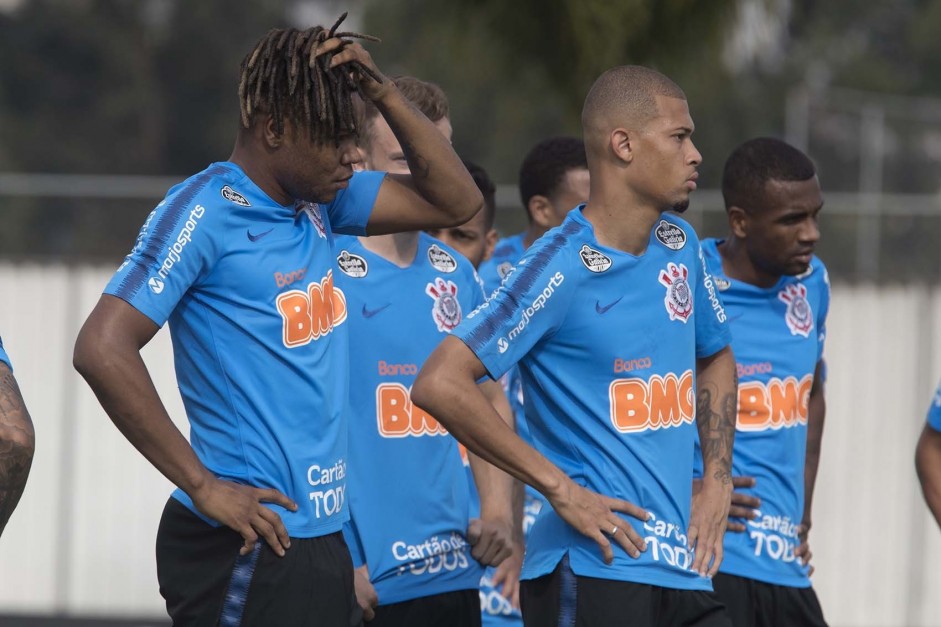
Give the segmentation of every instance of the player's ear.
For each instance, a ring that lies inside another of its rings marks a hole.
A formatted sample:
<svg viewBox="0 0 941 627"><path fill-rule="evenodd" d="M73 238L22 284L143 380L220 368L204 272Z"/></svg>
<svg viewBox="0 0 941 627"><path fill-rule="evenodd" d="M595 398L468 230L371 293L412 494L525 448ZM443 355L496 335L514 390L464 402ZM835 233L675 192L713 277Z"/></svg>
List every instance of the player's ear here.
<svg viewBox="0 0 941 627"><path fill-rule="evenodd" d="M746 237L748 229L748 216L744 209L733 205L727 209L728 219L731 232L736 238L742 239Z"/></svg>
<svg viewBox="0 0 941 627"><path fill-rule="evenodd" d="M276 122L270 114L264 114L260 122L262 135L265 143L270 149L275 149L281 146L283 142L283 133L278 133Z"/></svg>
<svg viewBox="0 0 941 627"><path fill-rule="evenodd" d="M485 234L485 247L483 259L485 261L490 259L492 255L499 236L497 230L492 228Z"/></svg>
<svg viewBox="0 0 941 627"><path fill-rule="evenodd" d="M528 209L533 221L538 225L547 229L551 228L555 225L554 218L554 208L549 199L545 196L537 194L531 197L528 203Z"/></svg>
<svg viewBox="0 0 941 627"><path fill-rule="evenodd" d="M630 163L634 158L633 132L623 128L616 128L609 134L609 147L614 156L619 160L625 163Z"/></svg>

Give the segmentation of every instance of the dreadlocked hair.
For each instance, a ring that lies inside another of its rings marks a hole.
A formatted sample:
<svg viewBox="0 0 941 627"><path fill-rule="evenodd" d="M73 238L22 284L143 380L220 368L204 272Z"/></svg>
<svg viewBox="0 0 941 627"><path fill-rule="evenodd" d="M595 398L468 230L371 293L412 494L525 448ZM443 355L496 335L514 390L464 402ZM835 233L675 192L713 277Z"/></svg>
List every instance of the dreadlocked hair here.
<svg viewBox="0 0 941 627"><path fill-rule="evenodd" d="M352 32L335 32L348 14L344 12L329 30L319 26L301 30L293 28L270 30L243 60L240 67L239 95L241 123L244 128L250 128L258 113L271 113L279 135L284 133L284 123L286 116L297 128L308 127L312 141L323 143L332 140L338 143L340 136L356 133L356 117L351 96L354 91L363 96L358 79L364 74L379 82L383 81L367 67L357 60L331 69L330 64L333 56L351 42L350 38L379 42L379 38ZM334 36L342 39L342 45L333 52L317 54L318 46Z"/></svg>

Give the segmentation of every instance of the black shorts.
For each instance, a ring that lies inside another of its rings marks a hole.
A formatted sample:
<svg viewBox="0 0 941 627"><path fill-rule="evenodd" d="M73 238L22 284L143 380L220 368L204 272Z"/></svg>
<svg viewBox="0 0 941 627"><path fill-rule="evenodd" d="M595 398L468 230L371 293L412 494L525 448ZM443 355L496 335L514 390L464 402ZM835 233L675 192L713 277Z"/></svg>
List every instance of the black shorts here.
<svg viewBox="0 0 941 627"><path fill-rule="evenodd" d="M262 539L258 541L253 552L244 556L238 555L244 539L228 527L212 527L172 497L165 507L158 530L156 547L158 582L174 625L190 627L280 626L358 626L362 624L362 613L355 599L352 561L341 532L315 538L291 539L291 547L283 558L276 555Z"/></svg>
<svg viewBox="0 0 941 627"><path fill-rule="evenodd" d="M387 605L381 605L375 609L375 619L366 623L367 627L481 627L481 614L479 593L476 588L438 594Z"/></svg>
<svg viewBox="0 0 941 627"><path fill-rule="evenodd" d="M713 594L705 591L679 590L644 584L577 576L571 571L567 555L551 574L536 579L521 581L521 603L524 626L530 627L732 627L723 606Z"/></svg>
<svg viewBox="0 0 941 627"><path fill-rule="evenodd" d="M801 588L771 584L755 580L727 574L719 573L713 579L714 589L717 596L726 606L734 627L827 627L818 599L812 587Z"/></svg>

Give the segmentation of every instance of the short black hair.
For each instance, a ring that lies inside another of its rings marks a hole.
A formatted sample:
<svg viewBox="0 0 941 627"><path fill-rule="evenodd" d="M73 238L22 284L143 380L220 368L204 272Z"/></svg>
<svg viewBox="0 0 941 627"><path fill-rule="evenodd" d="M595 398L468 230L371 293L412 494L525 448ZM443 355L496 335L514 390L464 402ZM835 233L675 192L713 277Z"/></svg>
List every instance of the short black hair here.
<svg viewBox="0 0 941 627"><path fill-rule="evenodd" d="M488 231L493 228L495 220L496 200L495 201L496 189L495 185L484 168L477 164L468 160L463 160L464 165L472 177L483 197L484 201L483 205L485 229Z"/></svg>
<svg viewBox="0 0 941 627"><path fill-rule="evenodd" d="M816 175L816 168L808 156L798 149L779 139L765 137L748 140L735 149L725 163L722 180L722 190L726 210L734 206L744 209L760 208L765 186L770 181L807 181Z"/></svg>
<svg viewBox="0 0 941 627"><path fill-rule="evenodd" d="M524 207L529 211L528 206L530 200L533 196L540 195L551 197L556 193L567 172L576 169L587 169L588 166L584 141L578 138L563 136L550 138L537 143L526 156L521 166L519 176L519 184L521 199Z"/></svg>

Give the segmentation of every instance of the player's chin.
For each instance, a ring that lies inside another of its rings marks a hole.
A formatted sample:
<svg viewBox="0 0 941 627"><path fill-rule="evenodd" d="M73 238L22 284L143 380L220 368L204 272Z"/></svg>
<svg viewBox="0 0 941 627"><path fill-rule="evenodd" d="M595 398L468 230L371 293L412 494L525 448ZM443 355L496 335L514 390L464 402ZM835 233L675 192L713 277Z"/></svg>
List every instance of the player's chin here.
<svg viewBox="0 0 941 627"><path fill-rule="evenodd" d="M689 207L690 202L687 194L687 197L681 200L674 202L670 208L670 210L676 213L681 214L685 212Z"/></svg>

